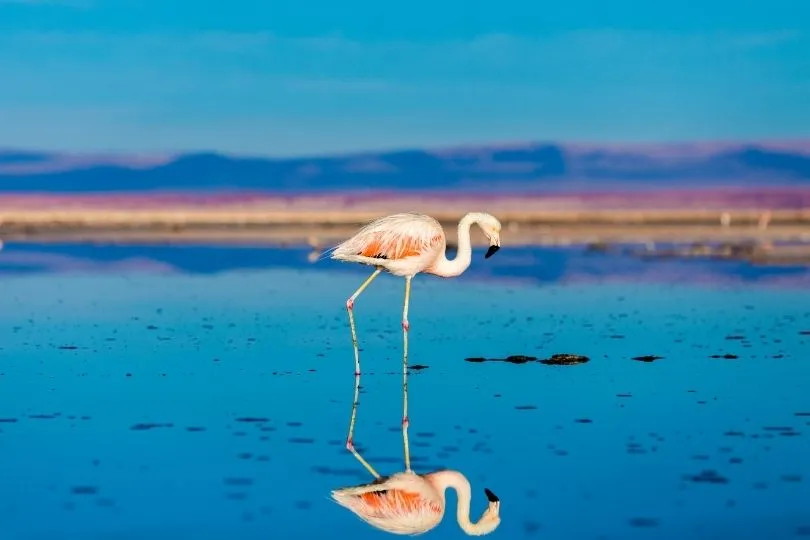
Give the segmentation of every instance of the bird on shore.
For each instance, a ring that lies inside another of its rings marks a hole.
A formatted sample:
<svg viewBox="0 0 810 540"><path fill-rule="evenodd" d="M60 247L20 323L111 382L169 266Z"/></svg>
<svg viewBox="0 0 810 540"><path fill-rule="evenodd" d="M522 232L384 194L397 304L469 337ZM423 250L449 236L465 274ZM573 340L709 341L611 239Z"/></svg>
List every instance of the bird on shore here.
<svg viewBox="0 0 810 540"><path fill-rule="evenodd" d="M408 357L408 334L410 327L408 316L411 282L416 273L425 273L443 277L455 277L461 275L470 265L472 256L470 229L474 223L482 230L490 244L484 258L490 258L500 247L501 223L492 215L481 212L471 212L462 217L458 225L458 244L456 257L449 261L446 256L446 239L443 229L437 220L427 215L415 213L399 213L377 219L368 224L350 238L331 249L331 259L347 262L353 262L375 267L374 271L346 301L355 359L355 375L359 378L360 370L359 350L354 315L354 304L357 298L381 272L386 271L394 275L405 278L405 291L402 315L403 343L403 414L402 425L406 472L410 472L410 459L408 439L408 404L407 381ZM374 472L353 448L353 437L354 415L350 427L346 446L369 471Z"/></svg>
<svg viewBox="0 0 810 540"><path fill-rule="evenodd" d="M500 500L491 490L484 489L489 505L477 522L472 522L470 518L471 486L466 477L458 471L444 470L423 475L407 472L399 473L367 484L339 489L332 492L332 499L352 512L365 522L374 527L393 534L410 535L422 534L436 527L444 516L446 501L445 493L448 488L454 488L457 494L457 520L460 527L466 534L474 536L487 535L500 526Z"/></svg>

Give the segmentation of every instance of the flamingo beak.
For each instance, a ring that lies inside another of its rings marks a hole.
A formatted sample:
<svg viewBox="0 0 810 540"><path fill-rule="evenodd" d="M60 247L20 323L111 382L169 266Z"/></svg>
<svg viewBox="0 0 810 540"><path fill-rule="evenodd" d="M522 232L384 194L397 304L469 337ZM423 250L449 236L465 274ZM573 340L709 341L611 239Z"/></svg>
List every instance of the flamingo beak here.
<svg viewBox="0 0 810 540"><path fill-rule="evenodd" d="M492 503L499 502L500 500L490 489L486 488L484 489L485 493L488 500L488 501Z"/></svg>
<svg viewBox="0 0 810 540"><path fill-rule="evenodd" d="M489 258L500 249L499 245L492 244L494 245L490 245L485 255L485 258Z"/></svg>

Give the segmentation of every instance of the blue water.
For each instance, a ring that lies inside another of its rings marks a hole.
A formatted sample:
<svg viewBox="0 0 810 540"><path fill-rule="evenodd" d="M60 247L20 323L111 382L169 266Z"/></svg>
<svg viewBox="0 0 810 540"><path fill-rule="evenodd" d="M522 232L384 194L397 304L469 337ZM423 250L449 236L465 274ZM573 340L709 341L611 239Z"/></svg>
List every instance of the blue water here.
<svg viewBox="0 0 810 540"><path fill-rule="evenodd" d="M478 253L470 273L452 281L420 276L414 281L411 309L411 363L428 367L411 372L410 391L412 455L417 473L445 467L466 473L473 486L473 518L485 508L485 486L500 496L502 524L492 538L603 539L777 539L810 536L810 268L763 268L735 262L639 261L630 257L568 249L514 248L485 261ZM353 359L344 302L368 272L328 261L308 264L305 249L60 245L7 245L0 253L3 300L0 304L0 540L197 539L385 538L328 499L331 490L371 479L344 447L353 394ZM382 275L356 303L364 375L356 439L365 456L383 475L402 470L400 361L402 280ZM557 352L589 356L589 363L569 366L464 361L470 357L500 358L520 354L545 358ZM433 538L463 538L450 508ZM632 359L645 354L663 357L649 363Z"/></svg>

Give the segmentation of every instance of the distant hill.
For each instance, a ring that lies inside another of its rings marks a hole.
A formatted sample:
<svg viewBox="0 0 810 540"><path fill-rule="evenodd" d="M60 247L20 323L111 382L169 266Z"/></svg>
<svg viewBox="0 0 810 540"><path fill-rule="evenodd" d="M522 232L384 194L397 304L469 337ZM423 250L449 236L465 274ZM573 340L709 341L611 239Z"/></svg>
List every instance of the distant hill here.
<svg viewBox="0 0 810 540"><path fill-rule="evenodd" d="M547 192L554 191L627 188L632 189L714 186L810 186L810 143L774 144L615 145L591 146L540 143L508 146L484 146L437 150L411 150L319 157L287 158L236 157L212 153L197 153L174 156L81 156L27 151L0 151L0 192L33 192L66 193L166 191L228 191L241 190L291 193L355 190L361 189L422 191L462 189L473 192L512 190Z"/></svg>

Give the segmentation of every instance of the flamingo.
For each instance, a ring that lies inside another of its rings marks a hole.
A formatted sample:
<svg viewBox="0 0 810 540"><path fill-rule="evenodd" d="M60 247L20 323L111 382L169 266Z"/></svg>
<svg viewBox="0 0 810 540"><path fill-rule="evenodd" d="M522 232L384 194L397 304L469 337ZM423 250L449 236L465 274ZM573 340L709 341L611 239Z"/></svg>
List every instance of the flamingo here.
<svg viewBox="0 0 810 540"><path fill-rule="evenodd" d="M484 489L489 503L478 522L472 522L469 517L471 497L471 485L462 473L452 470L443 470L420 476L412 472L401 472L384 479L380 478L371 483L336 490L331 493L333 500L351 511L361 519L372 526L390 533L406 535L422 534L436 527L442 520L445 509L445 490L453 487L457 493L457 520L460 527L468 535L479 536L491 533L500 525L500 500L491 490Z"/></svg>
<svg viewBox="0 0 810 540"><path fill-rule="evenodd" d="M373 272L346 301L354 353L356 385L359 389L360 364L358 342L354 317L354 304L357 298L383 270L406 279L402 318L403 340L403 408L402 429L405 459L405 472L411 472L408 433L409 426L407 377L408 363L408 335L410 328L408 316L411 282L414 276L419 273L432 274L441 277L458 277L470 266L472 253L471 248L470 228L474 224L478 225L490 242L485 258L491 257L500 247L501 223L491 214L480 212L469 212L461 218L458 225L457 256L449 261L446 256L446 241L443 229L437 220L427 215L416 213L399 213L379 218L369 223L353 236L331 249L331 259L347 262L353 262L376 267ZM353 442L357 401L355 400L346 443L346 447L365 468L377 478L381 477L357 451Z"/></svg>
<svg viewBox="0 0 810 540"><path fill-rule="evenodd" d="M470 520L471 486L465 476L458 471L444 470L423 475L417 474L411 468L408 435L408 334L410 327L408 316L411 281L417 273L427 273L442 277L455 277L463 273L471 264L471 247L470 228L475 223L482 229L490 244L484 258L490 258L500 247L500 222L489 213L473 212L465 215L458 224L458 249L455 259L447 260L445 234L439 222L430 216L414 213L395 214L374 220L349 239L332 249L331 258L375 267L374 271L347 300L346 305L351 331L355 363L354 397L346 447L375 479L372 483L339 489L332 492L333 500L373 526L394 534L419 534L429 531L440 523L445 512L445 489L454 488L458 495L457 520L463 531L470 535L483 535L494 531L500 524L500 500L491 490L485 489L489 505L477 523ZM360 374L359 348L353 312L356 299L383 270L406 279L402 319L403 337L403 407L402 430L406 470L384 478L359 454L353 442L359 398Z"/></svg>

